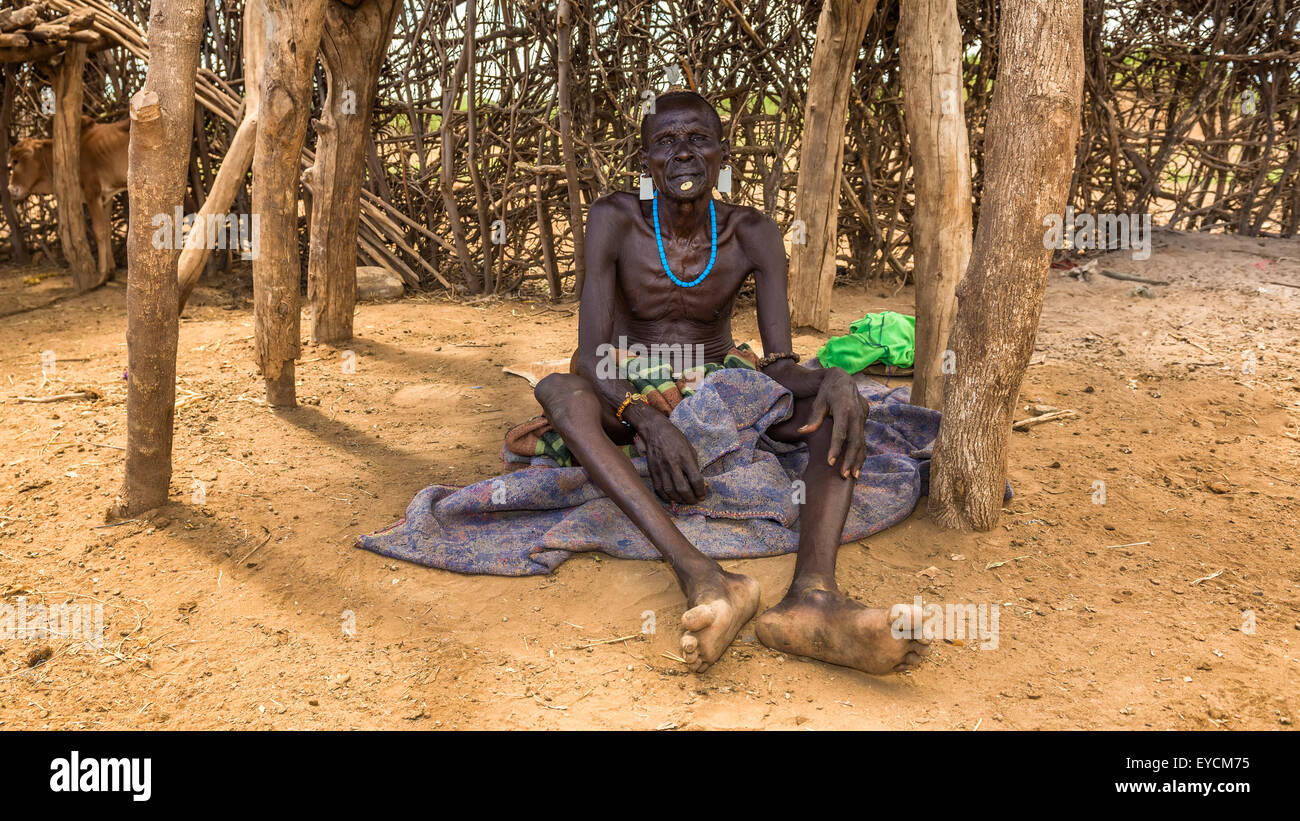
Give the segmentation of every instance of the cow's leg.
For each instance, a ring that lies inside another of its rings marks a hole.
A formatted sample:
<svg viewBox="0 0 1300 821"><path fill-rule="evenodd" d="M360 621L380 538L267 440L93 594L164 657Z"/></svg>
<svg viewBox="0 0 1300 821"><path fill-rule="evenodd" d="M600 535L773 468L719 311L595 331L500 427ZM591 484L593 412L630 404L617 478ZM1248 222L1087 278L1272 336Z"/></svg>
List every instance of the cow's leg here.
<svg viewBox="0 0 1300 821"><path fill-rule="evenodd" d="M98 270L101 283L106 281L113 272L115 267L111 247L111 232L107 214L107 204L104 197L98 194L87 196L87 207L89 211L92 228L97 243Z"/></svg>

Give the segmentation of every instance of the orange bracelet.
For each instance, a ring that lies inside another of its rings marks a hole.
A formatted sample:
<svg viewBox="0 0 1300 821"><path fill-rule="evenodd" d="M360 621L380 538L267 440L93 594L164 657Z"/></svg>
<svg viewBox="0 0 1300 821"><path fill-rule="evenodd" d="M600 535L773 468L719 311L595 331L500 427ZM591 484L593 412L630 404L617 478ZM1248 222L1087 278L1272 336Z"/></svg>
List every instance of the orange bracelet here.
<svg viewBox="0 0 1300 821"><path fill-rule="evenodd" d="M637 401L648 402L647 398L641 393L633 393L629 392L625 397L616 412L616 416L617 420L626 426L631 426L623 418L623 414L630 405Z"/></svg>

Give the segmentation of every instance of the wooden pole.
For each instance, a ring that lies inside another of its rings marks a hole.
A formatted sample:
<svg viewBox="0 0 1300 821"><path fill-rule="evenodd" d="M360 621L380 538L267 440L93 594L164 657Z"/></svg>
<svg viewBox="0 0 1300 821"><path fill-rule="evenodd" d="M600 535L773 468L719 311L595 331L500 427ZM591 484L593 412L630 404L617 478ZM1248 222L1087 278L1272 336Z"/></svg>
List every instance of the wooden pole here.
<svg viewBox="0 0 1300 821"><path fill-rule="evenodd" d="M14 203L8 189L9 181L9 131L17 85L13 70L9 65L2 65L0 69L3 73L3 93L0 99L0 210L9 229L9 236L12 249L12 261L18 264L26 264L31 260L22 235L22 229Z"/></svg>
<svg viewBox="0 0 1300 821"><path fill-rule="evenodd" d="M573 135L573 113L571 85L572 75L572 4L567 0L560 0L557 12L558 60L558 117L569 202L569 219L573 240L575 295L580 298L585 277L585 251L584 222Z"/></svg>
<svg viewBox="0 0 1300 821"><path fill-rule="evenodd" d="M80 141L83 100L83 76L87 51L85 44L75 43L66 49L54 77L55 112L53 126L53 181L57 203L59 234L62 250L70 268L76 289L81 292L97 287L105 281L108 272L99 272L90 249L83 207L84 198L80 176Z"/></svg>
<svg viewBox="0 0 1300 821"><path fill-rule="evenodd" d="M792 245L789 284L792 319L794 326L809 326L822 331L829 330L830 302L835 273L837 229L844 142L849 95L853 92L853 71L869 19L875 10L877 0L825 0L819 19L807 91L796 200L796 219L803 221L805 242Z"/></svg>
<svg viewBox="0 0 1300 821"><path fill-rule="evenodd" d="M167 503L171 471L178 327L176 266L178 253L171 242L154 241L182 204L193 124L195 76L203 16L203 0L153 0L148 21L151 56L143 88L130 100L131 132L128 154L129 223L128 229L127 334L128 360L127 437L124 481L117 513L129 516Z"/></svg>
<svg viewBox="0 0 1300 821"><path fill-rule="evenodd" d="M488 207L488 194L479 167L479 140L477 124L478 115L476 58L477 0L467 0L463 52L467 55L466 72L466 140L465 144L466 164L474 192L475 208L479 226L479 240L482 262L482 279L484 293L494 293L496 286L493 265L496 254Z"/></svg>
<svg viewBox="0 0 1300 821"><path fill-rule="evenodd" d="M900 5L898 33L900 56L900 73L911 151L916 205L912 223L913 273L916 284L916 324L915 367L910 402L936 410L942 408L945 352L956 311L956 287L970 260L972 238L971 167L964 111L961 65L961 37L955 0L909 0Z"/></svg>
<svg viewBox="0 0 1300 821"><path fill-rule="evenodd" d="M211 190L199 211L194 230L188 236L178 264L178 307L183 309L197 282L212 249L206 241L206 226L209 220L227 213L239 188L243 184L252 159L258 120L255 112L245 116L236 133L218 171Z"/></svg>
<svg viewBox="0 0 1300 821"><path fill-rule="evenodd" d="M459 93L459 82L467 68L469 55L463 49L449 77L442 80L442 113L439 134L440 153L440 190L442 201L447 213L453 236L454 246L466 288L472 293L481 291L481 272L474 268L468 247L454 188L456 176L455 171L456 138L453 126L453 112ZM440 40L435 38L434 43L445 66L447 61L446 54Z"/></svg>
<svg viewBox="0 0 1300 821"><path fill-rule="evenodd" d="M313 194L308 270L308 298L311 309L309 335L316 343L340 343L352 338L356 297L357 237L365 163L366 138L369 132L380 67L395 24L398 5L394 0L366 0L354 9L335 2L329 5L320 49L329 87L318 124L315 163L304 174L304 181Z"/></svg>
<svg viewBox="0 0 1300 821"><path fill-rule="evenodd" d="M959 307L950 342L955 355L955 370L948 378L943 405L943 420L934 450L929 508L932 517L944 527L988 530L997 524L1003 502L1011 426L1022 380L1032 353L1049 270L1051 250L1044 247L1045 218L1064 209L1080 124L1079 116L1082 93L1082 5L1070 0L1003 0L998 36L999 62L985 134L985 181L970 267L958 288Z"/></svg>
<svg viewBox="0 0 1300 821"><path fill-rule="evenodd" d="M263 71L258 129L253 164L252 210L260 234L253 260L255 342L258 362L266 384L268 404L273 407L296 406L295 361L300 351L300 257L298 247L298 213L299 159L305 138L310 105L310 83L325 17L325 0L272 0L265 8L267 40Z"/></svg>
<svg viewBox="0 0 1300 821"><path fill-rule="evenodd" d="M224 158L208 195L200 209L195 225L204 226L209 219L228 212L239 190L243 185L252 162L257 133L262 65L266 50L265 15L265 0L246 0L243 24L243 46L245 91L243 116ZM200 276L206 260L212 250L205 241L207 232L200 230L190 233L178 264L179 307L183 309Z"/></svg>

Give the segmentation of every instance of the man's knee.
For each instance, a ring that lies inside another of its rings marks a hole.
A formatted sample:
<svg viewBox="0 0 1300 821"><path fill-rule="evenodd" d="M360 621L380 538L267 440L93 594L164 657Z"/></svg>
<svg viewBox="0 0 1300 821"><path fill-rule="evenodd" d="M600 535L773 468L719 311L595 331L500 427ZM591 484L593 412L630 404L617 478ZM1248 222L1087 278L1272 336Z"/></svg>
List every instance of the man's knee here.
<svg viewBox="0 0 1300 821"><path fill-rule="evenodd" d="M535 389L535 398L547 412L563 412L572 408L575 403L581 403L593 397L591 388L581 376L565 373L553 373L541 378Z"/></svg>

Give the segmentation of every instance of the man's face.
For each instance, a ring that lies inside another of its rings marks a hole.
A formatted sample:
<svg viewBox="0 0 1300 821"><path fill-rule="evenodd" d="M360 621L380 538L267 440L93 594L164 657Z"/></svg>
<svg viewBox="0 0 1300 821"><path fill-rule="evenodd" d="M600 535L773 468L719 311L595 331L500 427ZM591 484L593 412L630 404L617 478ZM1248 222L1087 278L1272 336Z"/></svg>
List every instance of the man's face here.
<svg viewBox="0 0 1300 821"><path fill-rule="evenodd" d="M677 200L686 201L710 197L720 169L729 160L729 146L720 136L713 115L701 105L687 103L661 104L649 123L646 142L641 149L642 166L652 178L656 189L661 195Z"/></svg>

